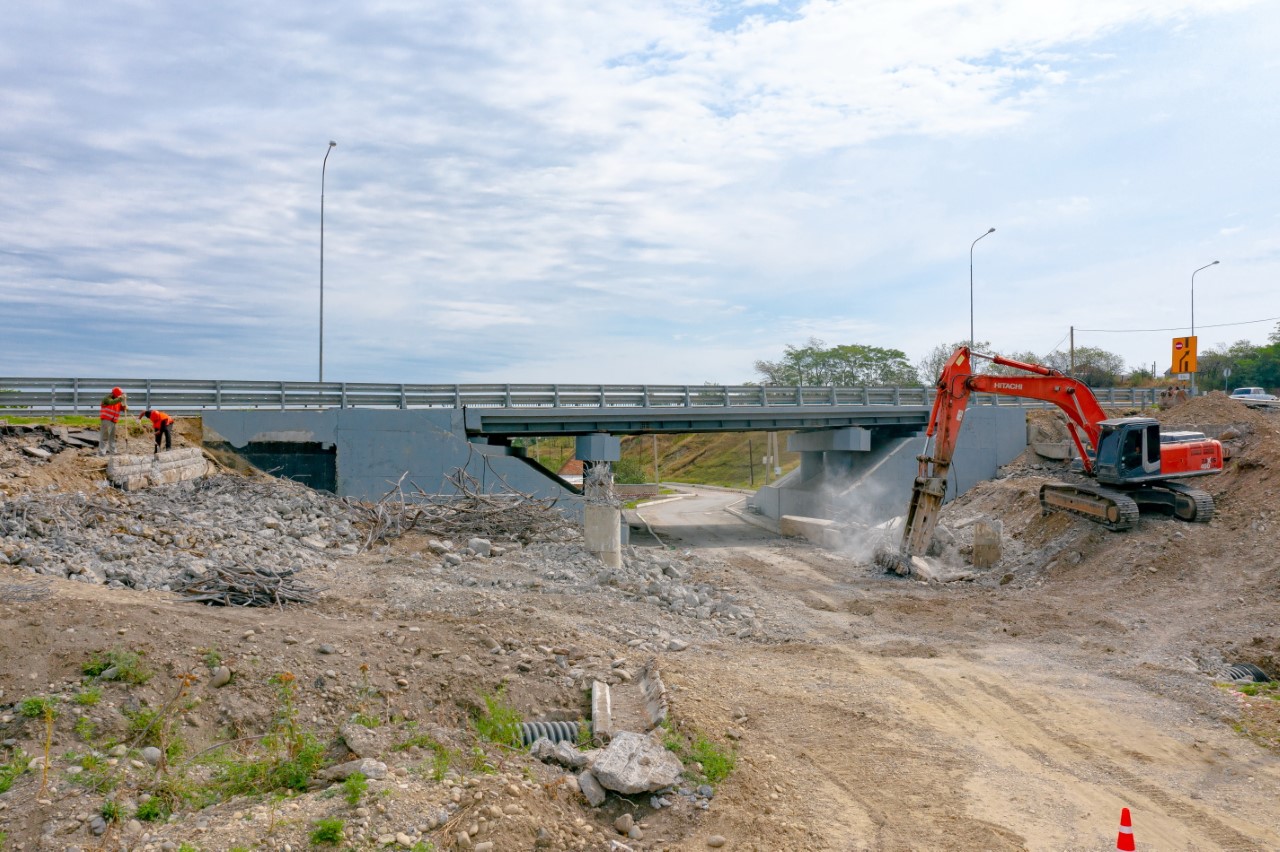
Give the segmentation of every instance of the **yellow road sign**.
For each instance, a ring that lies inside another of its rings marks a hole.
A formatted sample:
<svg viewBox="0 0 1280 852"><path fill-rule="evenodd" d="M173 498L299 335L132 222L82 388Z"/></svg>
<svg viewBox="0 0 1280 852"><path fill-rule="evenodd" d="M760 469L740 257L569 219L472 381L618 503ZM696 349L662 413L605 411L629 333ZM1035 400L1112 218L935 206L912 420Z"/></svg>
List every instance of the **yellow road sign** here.
<svg viewBox="0 0 1280 852"><path fill-rule="evenodd" d="M1197 336L1172 338L1172 373L1197 373Z"/></svg>

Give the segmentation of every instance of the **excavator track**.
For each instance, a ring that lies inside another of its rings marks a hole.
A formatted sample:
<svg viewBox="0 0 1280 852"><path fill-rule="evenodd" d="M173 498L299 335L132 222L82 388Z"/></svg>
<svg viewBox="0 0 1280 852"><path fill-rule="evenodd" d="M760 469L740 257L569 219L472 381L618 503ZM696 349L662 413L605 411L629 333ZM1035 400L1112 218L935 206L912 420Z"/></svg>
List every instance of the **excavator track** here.
<svg viewBox="0 0 1280 852"><path fill-rule="evenodd" d="M1128 495L1122 492L1093 485L1057 482L1041 485L1039 497L1042 509L1046 514L1051 511L1059 511L1080 516L1114 531L1124 531L1135 525L1140 515L1138 503Z"/></svg>
<svg viewBox="0 0 1280 852"><path fill-rule="evenodd" d="M1208 523L1214 515L1215 503L1212 495L1202 489L1179 482L1166 481L1160 484L1160 488L1173 492L1175 499L1173 510L1174 516L1185 521L1199 523Z"/></svg>

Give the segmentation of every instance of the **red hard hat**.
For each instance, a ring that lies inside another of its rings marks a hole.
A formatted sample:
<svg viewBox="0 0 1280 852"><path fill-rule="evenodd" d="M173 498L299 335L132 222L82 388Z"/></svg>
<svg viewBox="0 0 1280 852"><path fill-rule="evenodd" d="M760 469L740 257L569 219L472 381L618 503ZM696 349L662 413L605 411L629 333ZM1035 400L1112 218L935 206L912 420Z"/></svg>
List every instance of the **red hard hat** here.
<svg viewBox="0 0 1280 852"><path fill-rule="evenodd" d="M122 389L118 387L112 387L112 395L117 397L122 395Z"/></svg>

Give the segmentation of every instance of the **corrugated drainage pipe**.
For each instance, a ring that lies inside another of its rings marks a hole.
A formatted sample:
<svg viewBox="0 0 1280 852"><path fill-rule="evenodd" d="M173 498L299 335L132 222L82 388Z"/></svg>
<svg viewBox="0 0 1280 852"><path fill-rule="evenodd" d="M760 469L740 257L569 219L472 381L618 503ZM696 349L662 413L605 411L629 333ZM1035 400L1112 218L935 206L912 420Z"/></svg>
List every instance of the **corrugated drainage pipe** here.
<svg viewBox="0 0 1280 852"><path fill-rule="evenodd" d="M1225 673L1227 678L1233 680L1250 680L1254 682L1264 683L1270 681L1270 677L1256 665L1248 663L1238 663L1227 668Z"/></svg>
<svg viewBox="0 0 1280 852"><path fill-rule="evenodd" d="M575 721L553 721L549 722L534 722L521 724L522 745L526 747L532 746L535 741L544 737L555 743L564 742L576 743L578 735L579 723Z"/></svg>

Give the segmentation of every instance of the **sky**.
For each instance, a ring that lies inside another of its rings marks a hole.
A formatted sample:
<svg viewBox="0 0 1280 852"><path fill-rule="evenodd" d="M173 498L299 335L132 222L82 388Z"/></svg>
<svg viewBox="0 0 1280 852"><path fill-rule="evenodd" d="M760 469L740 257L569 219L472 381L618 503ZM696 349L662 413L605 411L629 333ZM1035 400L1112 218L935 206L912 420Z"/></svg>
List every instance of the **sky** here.
<svg viewBox="0 0 1280 852"><path fill-rule="evenodd" d="M0 376L316 380L320 371L321 205L323 179L323 368L326 381L732 384L759 379L752 365L811 339L898 349L918 363L936 346L969 338L971 251L974 336L1003 352L1047 352L1074 344L1118 352L1131 367L1169 368L1171 338L1190 333L1193 286L1200 350L1244 339L1263 343L1280 321L1280 98L1280 4L1245 0L777 0L551 0L167 3L131 0L95 4L15 0L0 31Z"/></svg>

